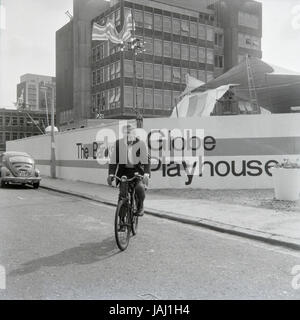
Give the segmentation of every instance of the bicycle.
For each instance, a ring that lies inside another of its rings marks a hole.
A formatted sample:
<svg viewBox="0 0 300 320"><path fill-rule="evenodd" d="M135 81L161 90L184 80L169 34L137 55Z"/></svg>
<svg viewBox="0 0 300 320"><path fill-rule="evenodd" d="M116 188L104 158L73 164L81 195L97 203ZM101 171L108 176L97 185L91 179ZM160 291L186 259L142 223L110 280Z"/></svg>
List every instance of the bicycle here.
<svg viewBox="0 0 300 320"><path fill-rule="evenodd" d="M144 178L136 172L133 178L129 179L125 176L120 177L114 176L114 178L120 182L120 190L119 199L115 215L115 223L114 227L115 231L115 237L118 248L122 251L126 250L128 246L130 238L130 233L134 236L137 234L138 222L138 216L136 215L137 207L137 197L135 191L135 186L137 182Z"/></svg>

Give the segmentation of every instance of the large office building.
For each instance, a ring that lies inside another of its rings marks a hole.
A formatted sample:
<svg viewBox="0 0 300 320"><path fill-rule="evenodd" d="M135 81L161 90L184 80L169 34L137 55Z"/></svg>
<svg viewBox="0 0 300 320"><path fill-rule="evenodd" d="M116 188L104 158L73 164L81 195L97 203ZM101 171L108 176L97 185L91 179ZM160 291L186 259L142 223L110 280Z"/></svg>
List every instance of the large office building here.
<svg viewBox="0 0 300 320"><path fill-rule="evenodd" d="M29 74L25 74L20 77L20 82L17 86L17 99L18 105L24 107L25 105L27 109L33 111L45 111L51 112L51 108L54 107L54 111L56 108L56 81L55 77L47 76L43 75Z"/></svg>
<svg viewBox="0 0 300 320"><path fill-rule="evenodd" d="M93 2L88 6L83 6L79 0L74 0L74 17L69 23L57 32L57 107L59 126L79 126L83 120L96 117L96 112L107 118L134 118L134 84L136 84L137 101L136 106L145 117L158 117L169 116L180 94L185 88L185 77L187 73L204 82L208 82L238 64L247 54L261 59L262 15L262 6L259 2L242 0L224 0L220 1L204 0L190 0L186 1L170 0L151 1L147 0L122 0ZM92 26L95 21L102 26L109 19L113 20L118 32L123 28L124 17L128 11L132 12L135 23L135 35L144 45L144 52L136 56L136 72L134 74L133 52L129 50L122 50L121 46L107 41L92 41ZM136 74L136 83L133 75Z"/></svg>
<svg viewBox="0 0 300 320"><path fill-rule="evenodd" d="M5 150L7 141L15 140L42 134L45 132L45 129L48 125L47 120L52 118L49 113L48 118L45 112L38 111L34 111L10 109L0 108L0 152Z"/></svg>

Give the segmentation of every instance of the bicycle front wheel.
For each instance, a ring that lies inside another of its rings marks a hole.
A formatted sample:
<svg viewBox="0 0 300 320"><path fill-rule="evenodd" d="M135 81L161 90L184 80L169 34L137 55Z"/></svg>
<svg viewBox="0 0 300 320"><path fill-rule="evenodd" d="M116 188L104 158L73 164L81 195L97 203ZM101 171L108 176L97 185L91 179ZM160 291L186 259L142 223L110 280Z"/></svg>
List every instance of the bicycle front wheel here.
<svg viewBox="0 0 300 320"><path fill-rule="evenodd" d="M118 204L115 215L115 237L118 248L122 251L126 250L128 246L130 237L130 233L131 229L130 220L128 206L127 202L125 202L121 200Z"/></svg>

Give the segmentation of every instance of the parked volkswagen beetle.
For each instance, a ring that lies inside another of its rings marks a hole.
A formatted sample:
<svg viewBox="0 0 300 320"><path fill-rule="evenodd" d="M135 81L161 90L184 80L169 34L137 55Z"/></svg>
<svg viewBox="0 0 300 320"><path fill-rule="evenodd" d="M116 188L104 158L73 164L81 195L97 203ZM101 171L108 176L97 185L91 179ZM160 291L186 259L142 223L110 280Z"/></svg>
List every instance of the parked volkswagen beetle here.
<svg viewBox="0 0 300 320"><path fill-rule="evenodd" d="M32 185L35 189L39 188L40 183L41 179L39 170L35 167L35 163L32 157L26 153L20 152L5 152L0 155L0 186L3 187L8 184L19 184L24 185L28 184Z"/></svg>

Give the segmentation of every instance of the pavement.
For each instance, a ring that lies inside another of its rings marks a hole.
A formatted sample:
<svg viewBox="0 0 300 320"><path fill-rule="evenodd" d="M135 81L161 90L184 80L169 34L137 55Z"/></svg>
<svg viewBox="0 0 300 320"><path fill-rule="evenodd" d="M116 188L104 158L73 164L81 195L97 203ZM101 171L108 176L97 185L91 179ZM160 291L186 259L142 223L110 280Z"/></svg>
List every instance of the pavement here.
<svg viewBox="0 0 300 320"><path fill-rule="evenodd" d="M43 189L36 190L30 187L10 186L0 190L0 268L6 273L6 287L2 290L0 281L0 299L77 299L135 300L228 299L300 299L299 276L300 252L232 235L156 217L152 215L146 215L139 220L138 235L131 238L127 250L122 252L118 249L114 236L114 207L91 200Z"/></svg>
<svg viewBox="0 0 300 320"><path fill-rule="evenodd" d="M145 205L145 213L162 218L202 227L212 230L220 232L265 242L274 245L286 247L291 249L300 250L300 211L290 211L268 208L263 208L211 200L199 199L184 199L178 196L178 191L171 190L168 192L158 192L154 190L148 190ZM41 187L50 190L79 197L90 200L97 201L106 205L115 206L118 194L118 189L107 186L94 184L83 182L43 177Z"/></svg>

